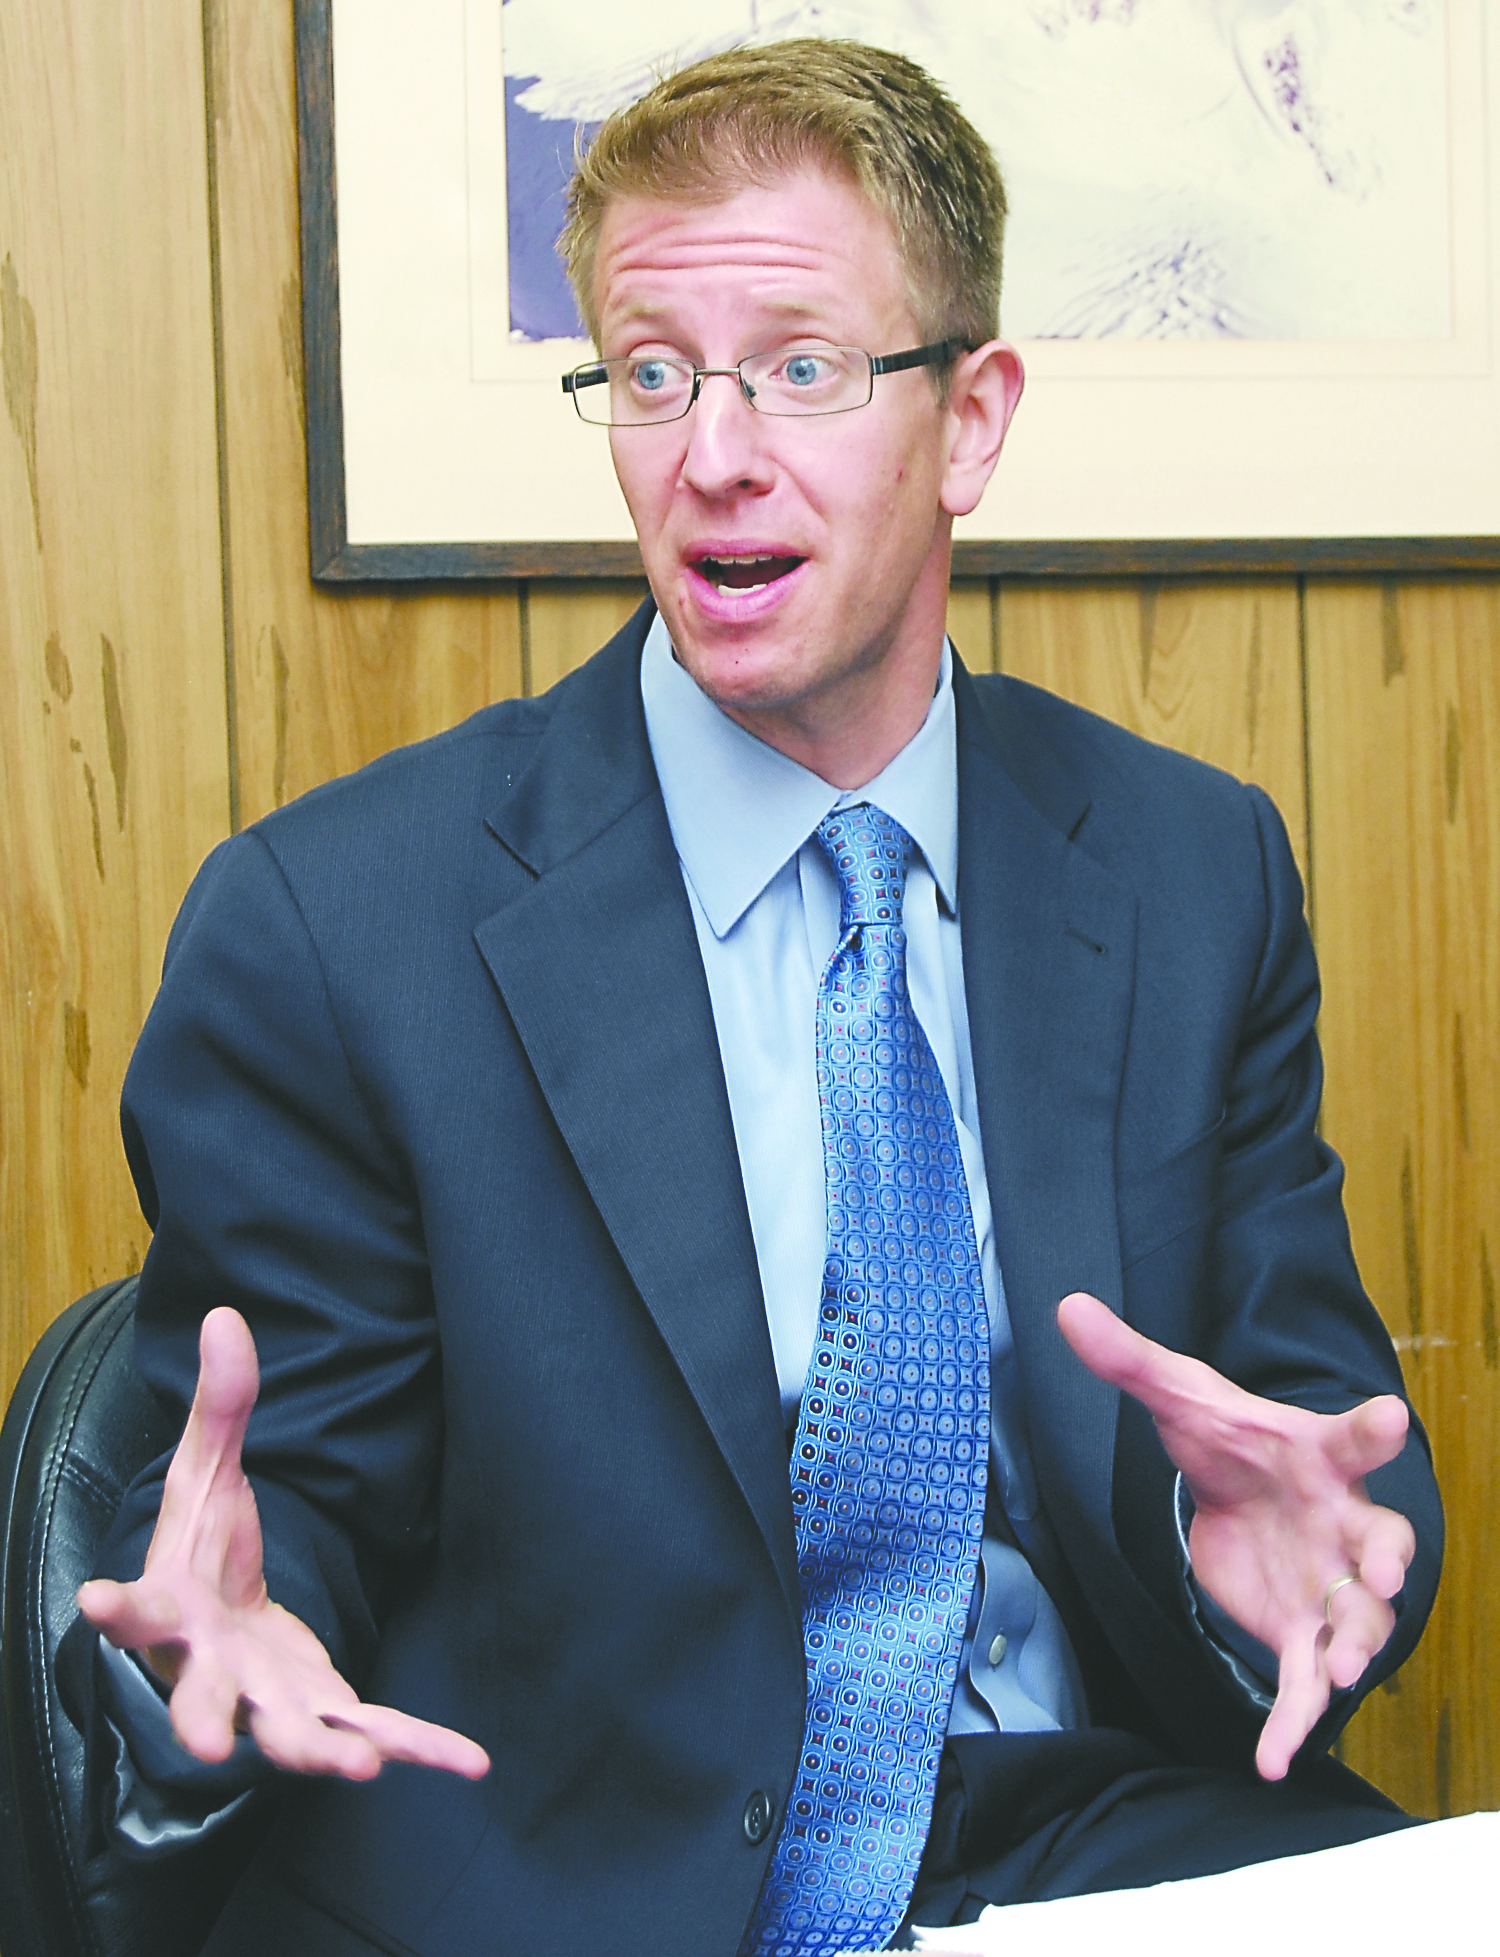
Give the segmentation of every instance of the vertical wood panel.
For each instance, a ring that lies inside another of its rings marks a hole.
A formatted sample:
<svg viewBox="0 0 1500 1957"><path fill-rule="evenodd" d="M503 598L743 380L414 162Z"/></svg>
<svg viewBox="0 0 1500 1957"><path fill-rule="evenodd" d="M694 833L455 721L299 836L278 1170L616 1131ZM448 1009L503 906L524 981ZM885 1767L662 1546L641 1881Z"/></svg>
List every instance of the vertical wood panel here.
<svg viewBox="0 0 1500 1957"><path fill-rule="evenodd" d="M523 691L519 605L515 586L457 592L428 589L414 595L318 591L309 579L302 386L292 9L255 0L213 0L209 37L220 274L223 409L238 815L245 823L330 776L348 771L396 745L437 732L494 699Z"/></svg>
<svg viewBox="0 0 1500 1957"><path fill-rule="evenodd" d="M0 870L5 918L0 958L0 1381L7 1389L43 1325L81 1289L135 1267L146 1240L118 1141L117 1100L125 1062L155 985L169 921L197 862L228 825L200 0L138 0L107 7L11 0L0 13L0 311L6 415L0 426Z"/></svg>
<svg viewBox="0 0 1500 1957"><path fill-rule="evenodd" d="M527 691L539 695L589 658L627 621L648 593L643 579L570 584L562 581L538 581L529 587L526 600Z"/></svg>
<svg viewBox="0 0 1500 1957"><path fill-rule="evenodd" d="M1210 762L1265 788L1282 812L1304 880L1308 863L1299 610L1294 584L1170 585L1144 584L1000 588L997 639L1002 670L1046 687L1160 743Z"/></svg>
<svg viewBox="0 0 1500 1957"><path fill-rule="evenodd" d="M1328 1065L1324 1129L1348 1165L1347 1203L1360 1270L1401 1349L1409 1387L1432 1439L1449 1519L1443 1594L1423 1644L1390 1693L1376 1694L1350 1729L1344 1756L1405 1804L1430 1815L1500 1805L1500 1738L1493 1658L1500 1635L1500 1343L1495 1306L1500 1256L1500 587L1492 582L1415 587L1315 586L1308 590L1308 700L1320 950L1327 994L1321 1029Z"/></svg>
<svg viewBox="0 0 1500 1957"><path fill-rule="evenodd" d="M993 586L990 580L961 579L950 584L947 612L947 630L964 663L971 672L989 672L995 670L995 626Z"/></svg>

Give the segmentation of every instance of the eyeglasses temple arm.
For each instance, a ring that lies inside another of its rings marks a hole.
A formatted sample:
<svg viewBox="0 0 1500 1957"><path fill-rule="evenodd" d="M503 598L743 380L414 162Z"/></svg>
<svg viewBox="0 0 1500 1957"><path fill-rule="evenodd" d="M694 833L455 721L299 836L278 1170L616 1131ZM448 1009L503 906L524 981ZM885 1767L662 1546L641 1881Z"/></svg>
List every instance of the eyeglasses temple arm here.
<svg viewBox="0 0 1500 1957"><path fill-rule="evenodd" d="M958 338L950 338L901 352L871 358L871 373L875 376L941 363L955 357L961 352L975 351L973 344Z"/></svg>

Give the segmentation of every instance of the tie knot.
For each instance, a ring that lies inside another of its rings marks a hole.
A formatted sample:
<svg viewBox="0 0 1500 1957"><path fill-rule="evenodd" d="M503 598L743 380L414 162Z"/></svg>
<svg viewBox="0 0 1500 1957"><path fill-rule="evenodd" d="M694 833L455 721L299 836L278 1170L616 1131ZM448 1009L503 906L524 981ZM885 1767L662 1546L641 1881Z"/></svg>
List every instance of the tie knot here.
<svg viewBox="0 0 1500 1957"><path fill-rule="evenodd" d="M839 880L841 900L841 932L855 925L886 924L901 925L905 880L914 849L912 838L893 818L868 803L835 811L820 823L815 833Z"/></svg>

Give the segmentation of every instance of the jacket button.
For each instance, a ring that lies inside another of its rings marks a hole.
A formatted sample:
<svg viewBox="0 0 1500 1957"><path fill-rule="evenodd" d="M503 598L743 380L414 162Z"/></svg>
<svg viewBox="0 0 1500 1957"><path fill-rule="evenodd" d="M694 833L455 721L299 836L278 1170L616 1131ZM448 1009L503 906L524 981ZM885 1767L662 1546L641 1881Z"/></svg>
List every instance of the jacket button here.
<svg viewBox="0 0 1500 1957"><path fill-rule="evenodd" d="M773 1804L769 1796L761 1790L755 1790L748 1799L743 1813L743 1828L746 1839L753 1847L760 1844L769 1836L773 1812Z"/></svg>

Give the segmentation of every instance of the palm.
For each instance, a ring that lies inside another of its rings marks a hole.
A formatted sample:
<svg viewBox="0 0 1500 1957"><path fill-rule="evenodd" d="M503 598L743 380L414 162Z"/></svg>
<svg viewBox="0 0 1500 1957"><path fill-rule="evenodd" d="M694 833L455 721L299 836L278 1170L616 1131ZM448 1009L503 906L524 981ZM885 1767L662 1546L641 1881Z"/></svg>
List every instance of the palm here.
<svg viewBox="0 0 1500 1957"><path fill-rule="evenodd" d="M1338 1416L1320 1415L1248 1394L1199 1361L1168 1351L1137 1334L1087 1294L1074 1294L1059 1307L1059 1325L1089 1369L1135 1396L1151 1413L1167 1453L1184 1477L1196 1507L1188 1542L1195 1576L1215 1602L1278 1656L1278 1692L1256 1753L1262 1775L1280 1779L1337 1687L1352 1685L1389 1637L1395 1621L1390 1601L1401 1587L1416 1544L1406 1519L1369 1501L1362 1478L1400 1451L1407 1428L1406 1408L1394 1397L1377 1398Z"/></svg>
<svg viewBox="0 0 1500 1957"><path fill-rule="evenodd" d="M172 1686L171 1717L177 1736L187 1751L204 1760L223 1760L242 1726L275 1764L286 1770L367 1779L378 1773L385 1759L409 1760L477 1777L489 1769L486 1754L463 1736L392 1709L362 1704L309 1628L268 1598L263 1578L261 1533L254 1494L241 1466L241 1445L259 1386L255 1350L248 1328L237 1313L221 1308L203 1321L199 1389L166 1479L160 1513L141 1578L129 1585L97 1580L79 1590L80 1608L114 1645L143 1651L155 1671Z"/></svg>

